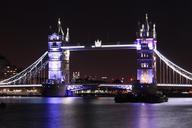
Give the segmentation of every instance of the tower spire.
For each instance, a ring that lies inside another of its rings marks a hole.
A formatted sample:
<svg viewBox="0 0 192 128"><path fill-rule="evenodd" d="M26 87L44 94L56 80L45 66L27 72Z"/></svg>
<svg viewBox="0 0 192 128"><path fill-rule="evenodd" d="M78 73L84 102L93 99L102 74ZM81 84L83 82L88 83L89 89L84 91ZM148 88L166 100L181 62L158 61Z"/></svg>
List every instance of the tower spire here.
<svg viewBox="0 0 192 128"><path fill-rule="evenodd" d="M154 24L153 26L151 22L149 22L148 16L147 12L145 15L145 19L143 24L140 26L139 32L138 36L139 34L139 37L146 38L156 38L156 29Z"/></svg>
<svg viewBox="0 0 192 128"><path fill-rule="evenodd" d="M145 16L147 22L148 19L148 14L146 12Z"/></svg>
<svg viewBox="0 0 192 128"><path fill-rule="evenodd" d="M157 25L153 24L153 38L156 38L156 26Z"/></svg>
<svg viewBox="0 0 192 128"><path fill-rule="evenodd" d="M70 37L69 34L69 28L67 28L67 31L65 39L66 42L69 42Z"/></svg>
<svg viewBox="0 0 192 128"><path fill-rule="evenodd" d="M149 35L149 28L150 30L149 25L148 19L148 15L147 12L145 17L146 21L146 30L147 38Z"/></svg>
<svg viewBox="0 0 192 128"><path fill-rule="evenodd" d="M62 36L62 41L64 37L64 33L62 27L60 18L58 18L58 34L61 34Z"/></svg>

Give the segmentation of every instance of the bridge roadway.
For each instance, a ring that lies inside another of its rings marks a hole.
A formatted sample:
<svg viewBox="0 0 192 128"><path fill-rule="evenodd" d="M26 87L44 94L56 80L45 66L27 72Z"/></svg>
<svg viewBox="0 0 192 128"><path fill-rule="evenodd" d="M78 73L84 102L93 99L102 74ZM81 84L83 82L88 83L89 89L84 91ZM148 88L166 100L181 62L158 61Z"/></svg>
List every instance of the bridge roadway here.
<svg viewBox="0 0 192 128"><path fill-rule="evenodd" d="M15 88L30 87L42 87L42 84L24 84L22 85L0 85L0 88ZM124 89L128 89L130 90L132 89L132 85L130 84L126 85L124 84L99 84L98 87L116 87ZM158 87L191 87L192 89L192 84L157 84ZM82 84L69 84L71 85L66 85L70 88L74 88L79 86L79 87L84 85ZM92 85L97 85L95 84L85 84L85 86L87 85L91 86Z"/></svg>
<svg viewBox="0 0 192 128"><path fill-rule="evenodd" d="M88 84L84 85L80 84L70 84L72 85L67 85L66 90L70 92L87 91L93 90L93 92L98 93L103 95L105 91L108 94L110 92L111 96L116 90L120 90L119 89L123 91L124 90L131 91L132 89L132 85L114 84L98 84L100 85L94 84ZM25 84L26 85L0 85L0 95L3 96L41 96L42 94L42 84L33 84L29 85ZM159 90L164 91L162 92L167 92L171 94L174 92L176 92L180 94L182 92L191 92L192 90L192 85L190 84L181 85L173 84L158 84L157 86ZM109 90L111 91L107 91L108 90ZM87 93L89 92L84 92Z"/></svg>

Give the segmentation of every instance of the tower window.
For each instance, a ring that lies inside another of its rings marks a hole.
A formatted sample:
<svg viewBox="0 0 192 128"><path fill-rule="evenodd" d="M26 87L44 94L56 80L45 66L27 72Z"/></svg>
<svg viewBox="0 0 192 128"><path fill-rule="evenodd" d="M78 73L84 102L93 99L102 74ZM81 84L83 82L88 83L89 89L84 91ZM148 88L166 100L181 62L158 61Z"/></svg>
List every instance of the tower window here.
<svg viewBox="0 0 192 128"><path fill-rule="evenodd" d="M140 54L141 58L148 58L149 56L150 55L146 53L142 53Z"/></svg>
<svg viewBox="0 0 192 128"><path fill-rule="evenodd" d="M141 67L144 68L148 68L149 67L148 63L141 63Z"/></svg>
<svg viewBox="0 0 192 128"><path fill-rule="evenodd" d="M56 42L54 42L52 46L55 46L53 47L57 46Z"/></svg>

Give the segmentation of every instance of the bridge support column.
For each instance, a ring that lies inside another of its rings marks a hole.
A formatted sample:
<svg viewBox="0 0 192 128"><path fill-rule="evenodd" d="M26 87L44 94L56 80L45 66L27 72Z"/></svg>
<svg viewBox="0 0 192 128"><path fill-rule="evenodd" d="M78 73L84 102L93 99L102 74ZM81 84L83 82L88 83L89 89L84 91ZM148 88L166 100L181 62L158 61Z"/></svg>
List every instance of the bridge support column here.
<svg viewBox="0 0 192 128"><path fill-rule="evenodd" d="M138 37L136 41L137 46L137 79L140 85L156 85L157 80L156 77L156 57L154 51L155 48L156 50L156 35L155 24L152 26L149 24L147 14L146 16L146 20L144 24L142 24L141 28L138 33L137 36Z"/></svg>

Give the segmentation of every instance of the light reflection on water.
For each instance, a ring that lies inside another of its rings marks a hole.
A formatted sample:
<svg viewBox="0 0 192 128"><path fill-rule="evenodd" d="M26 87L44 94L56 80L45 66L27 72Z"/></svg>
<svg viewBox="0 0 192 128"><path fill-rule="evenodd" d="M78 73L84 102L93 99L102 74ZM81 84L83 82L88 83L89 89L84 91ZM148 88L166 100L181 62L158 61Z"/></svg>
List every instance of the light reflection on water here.
<svg viewBox="0 0 192 128"><path fill-rule="evenodd" d="M42 128L109 128L156 128L190 128L192 125L191 116L192 118L192 98L170 98L169 102L160 104L131 103L114 103L113 98L109 98L105 97L101 98L84 98L76 97L54 98L30 97L1 97L0 102L8 103L7 108L3 109L0 109L0 122L1 126L7 128L11 127L15 127Z"/></svg>

